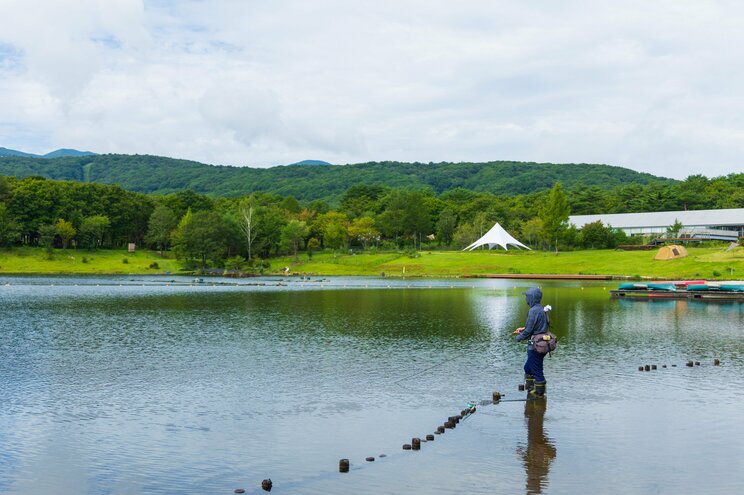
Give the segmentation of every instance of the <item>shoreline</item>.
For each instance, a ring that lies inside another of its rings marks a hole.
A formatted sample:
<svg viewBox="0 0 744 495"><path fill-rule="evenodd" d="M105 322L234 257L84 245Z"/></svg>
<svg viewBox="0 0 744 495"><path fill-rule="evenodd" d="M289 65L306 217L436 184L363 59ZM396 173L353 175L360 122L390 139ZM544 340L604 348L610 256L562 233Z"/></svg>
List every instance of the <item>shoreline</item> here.
<svg viewBox="0 0 744 495"><path fill-rule="evenodd" d="M316 253L311 257L303 253L297 259L289 256L267 259L269 266L263 276L367 276L397 279L406 278L456 278L564 280L738 280L744 276L744 248L727 251L717 247L689 247L689 257L667 261L653 261L654 254L644 251L586 250L555 253L551 252L477 251L472 252L450 251L421 251L412 256L408 253L394 251L335 254L327 252ZM95 251L57 250L49 260L41 248L18 247L0 251L0 276L14 277L35 276L150 276L222 277L223 273L201 273L197 270L182 271L182 264L168 252L163 255L144 249L131 254L124 250L103 250ZM258 275L242 274L234 278L250 278Z"/></svg>

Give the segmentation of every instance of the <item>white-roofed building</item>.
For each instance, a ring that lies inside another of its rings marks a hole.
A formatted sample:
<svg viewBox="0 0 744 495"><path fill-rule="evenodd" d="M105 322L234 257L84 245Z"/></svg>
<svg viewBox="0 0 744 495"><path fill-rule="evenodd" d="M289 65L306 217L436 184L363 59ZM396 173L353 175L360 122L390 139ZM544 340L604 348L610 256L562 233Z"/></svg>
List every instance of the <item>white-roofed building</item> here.
<svg viewBox="0 0 744 495"><path fill-rule="evenodd" d="M669 227L678 221L687 229L710 229L732 231L738 232L738 236L744 236L744 208L737 209L695 210L637 213L582 215L569 216L569 223L580 229L586 224L601 221L604 225L623 230L627 235L656 234L664 234Z"/></svg>

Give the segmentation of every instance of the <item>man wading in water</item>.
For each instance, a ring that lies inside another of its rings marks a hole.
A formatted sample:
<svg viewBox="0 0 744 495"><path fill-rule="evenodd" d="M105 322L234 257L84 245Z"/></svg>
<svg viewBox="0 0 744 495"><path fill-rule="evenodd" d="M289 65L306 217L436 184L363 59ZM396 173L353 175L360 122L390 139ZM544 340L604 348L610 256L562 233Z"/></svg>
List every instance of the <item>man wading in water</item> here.
<svg viewBox="0 0 744 495"><path fill-rule="evenodd" d="M528 357L524 366L525 376L525 388L527 389L529 398L544 398L546 389L546 381L543 372L543 360L546 354L541 354L536 351L533 342L532 336L548 333L549 327L546 311L540 303L542 298L542 292L538 287L528 288L523 294L526 296L526 301L530 308L528 314L526 322L524 327L517 328L514 333L518 342L529 338L528 347Z"/></svg>

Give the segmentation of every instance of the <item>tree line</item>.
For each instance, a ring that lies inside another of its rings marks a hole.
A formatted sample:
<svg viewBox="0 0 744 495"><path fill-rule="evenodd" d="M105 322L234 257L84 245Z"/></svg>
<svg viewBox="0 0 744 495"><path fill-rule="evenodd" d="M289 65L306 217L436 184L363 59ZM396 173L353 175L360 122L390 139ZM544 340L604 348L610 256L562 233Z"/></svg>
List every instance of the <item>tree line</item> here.
<svg viewBox="0 0 744 495"><path fill-rule="evenodd" d="M131 242L161 251L172 250L186 265L260 269L266 259L288 253L297 256L303 251L308 257L321 250L339 252L372 250L461 249L481 237L496 221L524 243L538 249L606 248L631 242L622 232L600 223L587 225L580 232L567 224L569 214L652 211L730 207L744 207L744 173L711 179L696 175L678 183L623 186L606 191L593 186L567 191L557 182L549 190L520 195L500 195L457 188L438 195L430 189L389 188L378 185L358 184L347 189L335 205L321 200L301 202L294 197L261 192L239 197L212 197L186 190L164 195L145 194L127 191L116 185L50 180L35 176L22 179L0 176L0 246L22 245L86 249L119 248Z"/></svg>

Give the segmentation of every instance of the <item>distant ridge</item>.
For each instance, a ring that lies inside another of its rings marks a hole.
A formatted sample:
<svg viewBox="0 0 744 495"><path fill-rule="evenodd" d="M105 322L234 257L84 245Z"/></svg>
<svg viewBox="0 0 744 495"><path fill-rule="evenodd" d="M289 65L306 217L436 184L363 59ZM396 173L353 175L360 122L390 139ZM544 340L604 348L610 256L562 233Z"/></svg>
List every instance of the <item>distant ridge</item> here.
<svg viewBox="0 0 744 495"><path fill-rule="evenodd" d="M89 151L81 151L73 149L62 148L48 153L44 155L39 155L6 148L0 146L0 157L14 156L17 157L43 158L50 159L52 158L67 157L95 156L97 154Z"/></svg>
<svg viewBox="0 0 744 495"><path fill-rule="evenodd" d="M88 151L82 151L71 149L62 148L57 150L53 151L42 156L42 158L52 158L65 157L69 156L71 157L90 156L94 156L98 154Z"/></svg>
<svg viewBox="0 0 744 495"><path fill-rule="evenodd" d="M331 165L331 163L320 160L304 160L299 162L289 164L293 166L296 165Z"/></svg>
<svg viewBox="0 0 744 495"><path fill-rule="evenodd" d="M616 166L597 164L561 164L506 161L474 162L411 163L390 161L340 165L320 165L312 164L258 168L208 165L193 161L147 155L102 154L81 156L65 156L49 159L21 156L0 156L0 175L19 177L40 176L52 179L112 184L117 184L127 190L146 193L166 194L189 189L199 193L225 197L237 197L260 191L281 196L292 196L301 201L324 200L334 205L350 187L361 184L389 188L428 189L437 194L460 190L510 196L546 191L559 181L568 191L588 187L609 190L619 186L632 184L643 185L655 182L673 183L677 181Z"/></svg>
<svg viewBox="0 0 744 495"><path fill-rule="evenodd" d="M9 156L22 157L39 157L39 155L36 155L15 150L2 147L0 147L0 156L5 157Z"/></svg>

